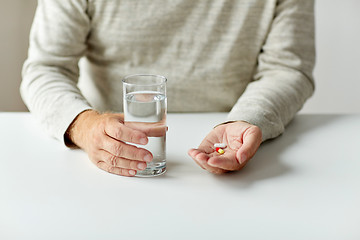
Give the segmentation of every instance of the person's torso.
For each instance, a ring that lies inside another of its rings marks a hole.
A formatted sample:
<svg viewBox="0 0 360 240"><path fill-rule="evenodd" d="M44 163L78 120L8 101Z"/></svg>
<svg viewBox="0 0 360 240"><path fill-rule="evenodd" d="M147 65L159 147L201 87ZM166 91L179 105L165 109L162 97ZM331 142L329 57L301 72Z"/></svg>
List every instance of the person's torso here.
<svg viewBox="0 0 360 240"><path fill-rule="evenodd" d="M169 112L214 111L229 111L243 92L250 81L257 63L257 58L271 26L276 4L275 0L270 1L256 0L223 0L211 1L177 0L168 1L158 0L139 1L129 0L89 0L88 14L91 20L91 30L87 41L88 49L80 84L84 94L95 107L104 110L121 111L122 101L121 78L130 74L143 73L165 75L168 79L167 87L168 103Z"/></svg>

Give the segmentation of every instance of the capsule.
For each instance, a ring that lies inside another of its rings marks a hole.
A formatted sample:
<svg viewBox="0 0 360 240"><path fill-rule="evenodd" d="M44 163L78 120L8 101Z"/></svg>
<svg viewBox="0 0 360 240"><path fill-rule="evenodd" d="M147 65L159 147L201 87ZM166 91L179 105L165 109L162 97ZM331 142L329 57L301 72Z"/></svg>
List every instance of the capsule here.
<svg viewBox="0 0 360 240"><path fill-rule="evenodd" d="M220 148L216 151L221 155L224 154L224 150Z"/></svg>
<svg viewBox="0 0 360 240"><path fill-rule="evenodd" d="M214 148L225 148L228 146L224 143L215 143L214 146Z"/></svg>

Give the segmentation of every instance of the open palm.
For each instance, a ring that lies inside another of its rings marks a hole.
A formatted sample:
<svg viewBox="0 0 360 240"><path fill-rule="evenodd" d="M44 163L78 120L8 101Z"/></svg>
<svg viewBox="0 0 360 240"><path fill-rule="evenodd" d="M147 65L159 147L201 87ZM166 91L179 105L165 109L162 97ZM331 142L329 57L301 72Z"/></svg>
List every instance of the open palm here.
<svg viewBox="0 0 360 240"><path fill-rule="evenodd" d="M233 171L241 169L246 163L249 160L253 157L262 141L262 136L260 128L257 127L246 122L238 121L220 125L215 128L206 136L197 149L190 149L188 153L195 161L198 164L203 168L213 173L220 174L229 171ZM224 150L224 154L220 154L215 150L214 145L216 143L224 143L228 146Z"/></svg>

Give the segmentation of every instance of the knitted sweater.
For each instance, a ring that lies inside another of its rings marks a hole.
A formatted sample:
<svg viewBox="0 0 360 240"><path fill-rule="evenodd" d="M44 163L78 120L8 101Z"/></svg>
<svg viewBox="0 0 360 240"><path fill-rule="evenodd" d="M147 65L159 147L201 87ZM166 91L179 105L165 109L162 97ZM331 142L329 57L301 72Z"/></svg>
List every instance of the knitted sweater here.
<svg viewBox="0 0 360 240"><path fill-rule="evenodd" d="M77 115L87 109L122 112L122 86L121 79L126 75L139 73L165 75L167 79L168 112L229 112L227 120L243 120L260 127L263 134L263 140L276 137L283 132L285 127L312 94L314 89L312 73L315 61L313 0L221 0L211 1L189 0L141 0L39 0L31 32L28 57L23 68L23 80L21 86L21 94L30 111L34 113L51 135L62 141L66 130Z"/></svg>

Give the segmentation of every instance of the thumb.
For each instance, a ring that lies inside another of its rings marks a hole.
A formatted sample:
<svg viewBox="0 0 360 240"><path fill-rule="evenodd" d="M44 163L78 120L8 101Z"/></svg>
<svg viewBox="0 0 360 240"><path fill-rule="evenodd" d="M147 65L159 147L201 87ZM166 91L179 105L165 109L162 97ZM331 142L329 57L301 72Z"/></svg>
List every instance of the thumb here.
<svg viewBox="0 0 360 240"><path fill-rule="evenodd" d="M241 164L243 164L249 160L254 156L260 145L262 140L262 133L259 127L255 126L253 126L249 128L243 133L243 142L242 146L237 150L236 157L237 161Z"/></svg>

